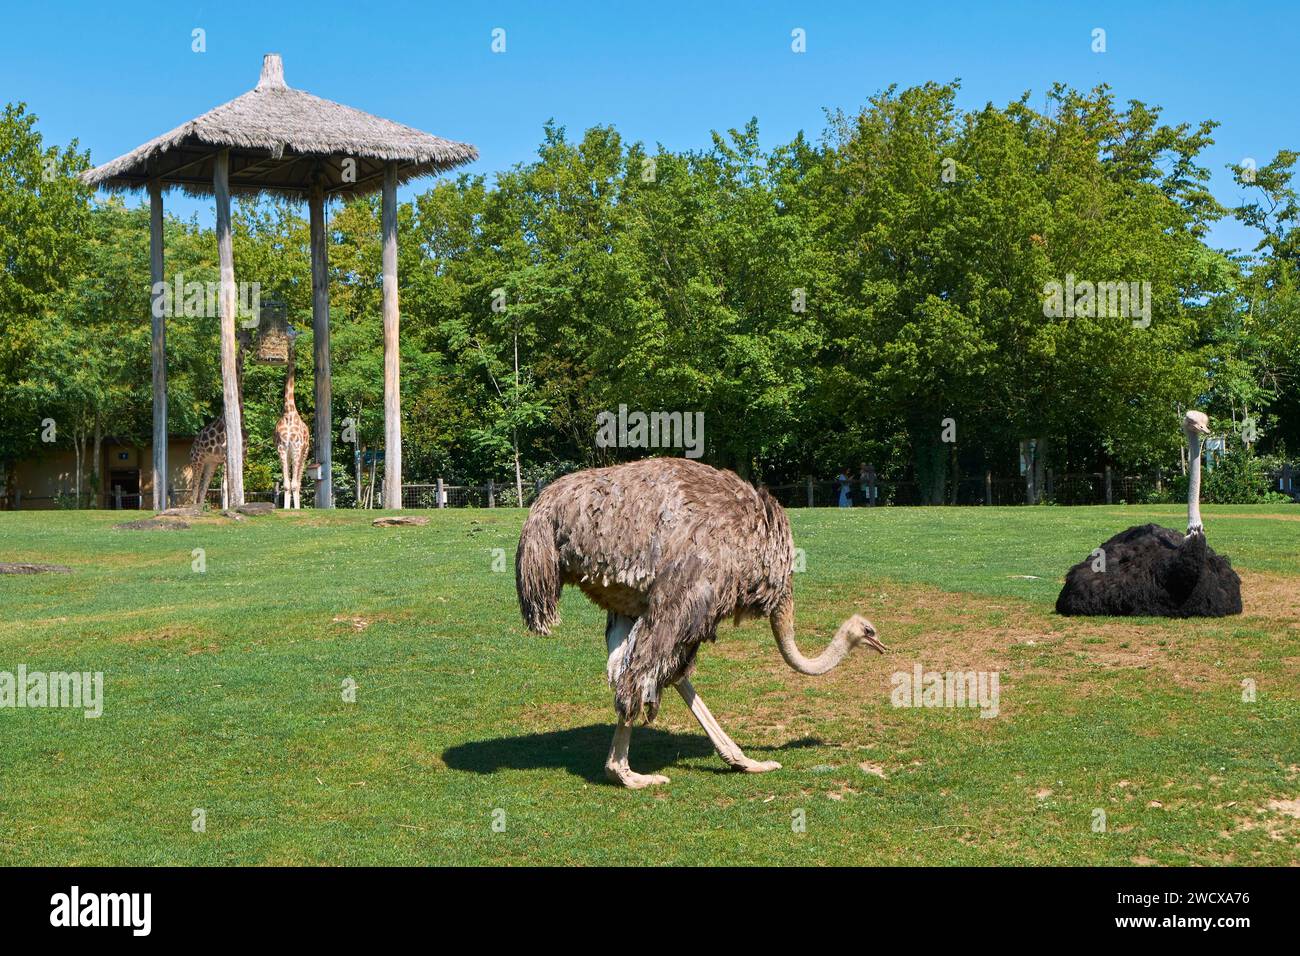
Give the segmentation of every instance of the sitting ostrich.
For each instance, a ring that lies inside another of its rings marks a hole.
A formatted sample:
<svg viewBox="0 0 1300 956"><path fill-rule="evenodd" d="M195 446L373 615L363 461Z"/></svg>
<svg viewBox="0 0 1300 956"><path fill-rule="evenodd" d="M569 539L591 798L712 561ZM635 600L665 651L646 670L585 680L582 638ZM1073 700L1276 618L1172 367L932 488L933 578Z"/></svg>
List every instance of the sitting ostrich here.
<svg viewBox="0 0 1300 956"><path fill-rule="evenodd" d="M1132 527L1106 541L1097 551L1070 569L1055 606L1061 615L1131 615L1177 617L1216 617L1242 613L1240 579L1227 560L1207 545L1200 514L1201 436L1210 433L1206 414L1189 410L1183 420L1189 448L1188 525L1186 535L1154 524Z"/></svg>
<svg viewBox="0 0 1300 956"><path fill-rule="evenodd" d="M546 635L557 622L562 585L575 584L607 614L607 679L613 690L618 722L605 768L611 780L633 789L669 782L666 776L637 774L627 765L631 726L639 714L653 721L665 686L675 686L721 756L733 769L757 773L781 768L776 761L753 761L727 736L689 682L700 643L714 638L722 620L768 617L782 657L797 672L816 676L830 671L859 643L884 652L872 623L855 614L844 622L820 657L805 659L795 644L792 586L793 542L786 514L775 498L730 473L688 459L656 458L569 474L547 487L535 502L521 532L516 564L517 588L523 619L531 631Z"/></svg>

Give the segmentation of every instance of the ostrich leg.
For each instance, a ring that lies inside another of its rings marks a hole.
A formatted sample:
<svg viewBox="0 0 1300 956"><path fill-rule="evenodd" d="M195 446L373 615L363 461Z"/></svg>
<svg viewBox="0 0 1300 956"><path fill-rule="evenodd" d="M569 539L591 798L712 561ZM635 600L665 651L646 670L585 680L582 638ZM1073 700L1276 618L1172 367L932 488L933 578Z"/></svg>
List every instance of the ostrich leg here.
<svg viewBox="0 0 1300 956"><path fill-rule="evenodd" d="M628 752L632 727L620 718L617 725L605 765L606 775L612 781L632 789L637 789L669 782L669 778L661 774L642 775L631 770L628 763ZM609 655L607 665L607 677L612 685L636 642L633 633L637 619L609 612L607 620L606 638Z"/></svg>
<svg viewBox="0 0 1300 956"><path fill-rule="evenodd" d="M688 679L683 678L674 685L724 761L734 769L752 773L759 773L780 769L782 765L775 761L756 761L744 755L740 747L725 733L703 701L695 691Z"/></svg>

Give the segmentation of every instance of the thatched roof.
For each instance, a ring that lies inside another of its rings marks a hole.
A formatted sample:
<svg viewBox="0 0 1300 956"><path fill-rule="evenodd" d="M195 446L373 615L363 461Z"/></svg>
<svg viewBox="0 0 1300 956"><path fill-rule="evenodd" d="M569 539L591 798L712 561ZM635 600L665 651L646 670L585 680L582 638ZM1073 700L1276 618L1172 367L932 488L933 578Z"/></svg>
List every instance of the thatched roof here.
<svg viewBox="0 0 1300 956"><path fill-rule="evenodd" d="M285 82L279 54L269 54L264 57L261 79L254 89L146 143L127 154L83 174L85 182L113 190L140 190L154 177L196 195L212 194L214 158L220 149L230 148L230 187L236 194L269 191L305 196L318 177L327 194L359 195L381 188L385 163L396 163L399 183L477 160L477 150L472 145L451 141L291 88ZM347 180L348 159L355 160L352 181Z"/></svg>

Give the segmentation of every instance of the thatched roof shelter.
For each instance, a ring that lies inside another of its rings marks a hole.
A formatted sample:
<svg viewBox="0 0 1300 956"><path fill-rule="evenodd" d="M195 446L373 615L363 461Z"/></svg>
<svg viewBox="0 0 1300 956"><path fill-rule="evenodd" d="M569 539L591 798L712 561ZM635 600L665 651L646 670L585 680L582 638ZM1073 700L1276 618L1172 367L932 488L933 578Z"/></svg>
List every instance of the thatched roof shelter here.
<svg viewBox="0 0 1300 956"><path fill-rule="evenodd" d="M235 288L229 205L231 193L273 192L307 199L310 206L316 414L316 450L323 477L317 481L317 507L332 507L331 393L324 200L330 196L349 197L382 190L385 387L385 507L401 506L401 458L398 335L396 185L477 159L473 145L448 140L288 87L279 54L265 55L260 80L254 89L151 140L124 155L83 174L85 182L111 190L150 190L152 278L156 289L163 280L162 189L176 186L191 194L215 196L221 279L222 378L227 440L226 474L232 504L243 504L243 454L236 373ZM166 416L165 319L155 307L153 323L154 457L154 506L166 508Z"/></svg>
<svg viewBox="0 0 1300 956"><path fill-rule="evenodd" d="M386 165L395 162L397 183L450 169L478 158L474 146L448 140L287 86L279 55L267 55L260 80L254 89L195 118L84 174L85 182L110 189L143 189L154 178L197 195L212 195L216 150L230 149L229 185L232 193L280 192L306 198L313 186L320 186L326 195L353 196L381 189ZM355 168L348 168L345 159L355 160Z"/></svg>

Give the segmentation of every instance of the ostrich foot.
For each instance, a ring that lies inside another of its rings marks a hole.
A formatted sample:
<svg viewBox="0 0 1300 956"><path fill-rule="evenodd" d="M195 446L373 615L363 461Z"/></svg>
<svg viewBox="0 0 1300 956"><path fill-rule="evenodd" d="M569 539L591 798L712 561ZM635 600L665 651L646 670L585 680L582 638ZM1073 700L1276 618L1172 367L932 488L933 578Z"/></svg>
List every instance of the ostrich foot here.
<svg viewBox="0 0 1300 956"><path fill-rule="evenodd" d="M782 769L782 764L776 761L757 761L742 755L737 759L731 759L727 761L733 769L741 772L752 773L763 773Z"/></svg>
<svg viewBox="0 0 1300 956"><path fill-rule="evenodd" d="M661 774L643 774L637 773L625 766L613 766L607 765L605 769L607 777L612 781L630 789L640 789L652 786L670 783L670 778Z"/></svg>
<svg viewBox="0 0 1300 956"><path fill-rule="evenodd" d="M676 685L679 692L701 726L706 732L719 755L733 770L749 773L762 773L781 769L782 765L776 761L756 761L746 756L741 749L723 730L707 707L686 678L682 678Z"/></svg>
<svg viewBox="0 0 1300 956"><path fill-rule="evenodd" d="M631 770L628 763L628 749L630 740L631 726L620 718L605 766L606 775L612 781L630 789L640 789L651 786L669 783L669 777L659 774L640 774Z"/></svg>

